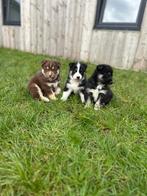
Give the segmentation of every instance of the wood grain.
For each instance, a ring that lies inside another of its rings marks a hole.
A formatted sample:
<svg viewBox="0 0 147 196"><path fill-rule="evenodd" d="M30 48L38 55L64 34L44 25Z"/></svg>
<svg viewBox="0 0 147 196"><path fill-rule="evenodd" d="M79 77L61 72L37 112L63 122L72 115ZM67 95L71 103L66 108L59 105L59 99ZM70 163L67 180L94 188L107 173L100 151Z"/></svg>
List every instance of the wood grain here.
<svg viewBox="0 0 147 196"><path fill-rule="evenodd" d="M70 58L70 59L87 61L98 64L99 63L108 63L115 67L126 69L132 68L137 69L144 69L147 65L147 5L145 12L143 21L141 31L101 30L93 29L94 26L96 9L97 0L47 0L21 0L21 26L4 26L2 23L2 6L0 2L0 46L4 47L17 49L25 51L29 51L35 53L40 53L55 56L61 56Z"/></svg>

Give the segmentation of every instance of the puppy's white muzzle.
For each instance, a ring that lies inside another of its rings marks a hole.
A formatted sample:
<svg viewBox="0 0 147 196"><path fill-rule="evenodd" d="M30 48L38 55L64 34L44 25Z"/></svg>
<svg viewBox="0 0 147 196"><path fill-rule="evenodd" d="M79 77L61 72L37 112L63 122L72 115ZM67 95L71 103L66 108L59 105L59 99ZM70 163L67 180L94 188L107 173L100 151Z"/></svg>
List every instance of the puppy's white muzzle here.
<svg viewBox="0 0 147 196"><path fill-rule="evenodd" d="M77 80L81 80L82 79L82 75L78 73L76 73L73 75L73 79Z"/></svg>

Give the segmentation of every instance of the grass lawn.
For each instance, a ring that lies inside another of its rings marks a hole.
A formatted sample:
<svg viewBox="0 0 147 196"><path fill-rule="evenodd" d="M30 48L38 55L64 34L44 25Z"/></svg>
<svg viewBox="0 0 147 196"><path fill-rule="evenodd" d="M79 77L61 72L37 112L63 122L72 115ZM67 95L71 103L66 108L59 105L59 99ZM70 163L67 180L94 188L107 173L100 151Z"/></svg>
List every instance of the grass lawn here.
<svg viewBox="0 0 147 196"><path fill-rule="evenodd" d="M36 55L14 51L7 49L0 49L0 195L60 195L87 196L110 195L140 195L142 196L147 194L147 136L146 132L147 128L147 74L114 69L114 83L112 88L115 95L114 99L108 107L99 111L95 111L91 108L85 110L78 97L74 96L64 103L59 100L46 103L33 100L28 93L26 87L29 79L40 67L40 62L49 57L41 55ZM61 74L61 86L63 87L68 71L68 65L69 61L61 58L56 58L62 63ZM95 65L89 65L88 70L88 76L94 70Z"/></svg>

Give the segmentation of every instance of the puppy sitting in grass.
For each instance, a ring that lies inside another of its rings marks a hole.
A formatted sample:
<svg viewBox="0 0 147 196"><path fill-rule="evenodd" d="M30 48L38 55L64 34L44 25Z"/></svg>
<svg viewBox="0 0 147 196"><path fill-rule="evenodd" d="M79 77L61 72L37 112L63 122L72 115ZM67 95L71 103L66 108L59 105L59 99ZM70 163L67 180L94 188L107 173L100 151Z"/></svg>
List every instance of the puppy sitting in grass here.
<svg viewBox="0 0 147 196"><path fill-rule="evenodd" d="M61 90L59 86L60 63L59 62L46 60L42 62L42 70L35 75L30 81L28 85L28 88L29 92L34 99L37 99L45 102L49 102L49 100L57 100L56 95L60 94Z"/></svg>
<svg viewBox="0 0 147 196"><path fill-rule="evenodd" d="M98 65L92 75L87 81L86 86L85 97L86 103L85 107L89 107L91 103L94 103L94 109L97 110L107 105L111 100L113 96L113 94L110 88L110 86L112 83L113 70L111 66L110 65L102 64L100 65Z"/></svg>
<svg viewBox="0 0 147 196"><path fill-rule="evenodd" d="M87 68L87 64L85 64L81 62L73 62L69 64L69 72L68 76L64 89L63 94L61 99L62 101L66 101L68 98L72 93L77 94L80 96L82 104L83 103L85 103L84 95L85 89L86 75L85 73Z"/></svg>

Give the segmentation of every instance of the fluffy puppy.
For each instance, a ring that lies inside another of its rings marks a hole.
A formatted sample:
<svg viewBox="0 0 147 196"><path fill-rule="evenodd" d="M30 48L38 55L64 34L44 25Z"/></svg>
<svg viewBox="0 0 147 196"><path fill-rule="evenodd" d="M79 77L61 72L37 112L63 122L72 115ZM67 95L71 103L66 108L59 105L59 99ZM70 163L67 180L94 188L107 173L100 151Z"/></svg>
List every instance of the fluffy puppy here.
<svg viewBox="0 0 147 196"><path fill-rule="evenodd" d="M61 99L62 101L66 101L71 94L71 93L78 94L80 97L83 104L85 101L84 91L85 91L86 76L85 74L87 67L87 65L81 62L73 62L69 64L69 72L68 76L64 89L63 94Z"/></svg>
<svg viewBox="0 0 147 196"><path fill-rule="evenodd" d="M86 86L85 97L86 103L85 107L87 107L92 103L94 103L94 109L97 110L102 107L108 104L111 100L113 96L113 94L109 86L110 85L112 84L112 80L113 72L112 68L110 65L102 64L100 65L98 65L95 70L91 77L87 80Z"/></svg>
<svg viewBox="0 0 147 196"><path fill-rule="evenodd" d="M42 70L35 75L30 81L28 85L28 88L29 92L34 99L38 99L43 101L45 102L49 102L49 99L54 100L58 99L55 96L59 94L61 90L59 86L59 79L60 67L60 63L55 61L50 61L46 60L42 62Z"/></svg>

